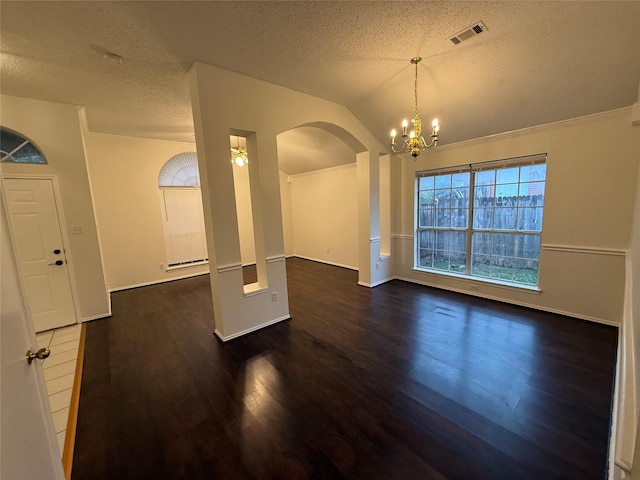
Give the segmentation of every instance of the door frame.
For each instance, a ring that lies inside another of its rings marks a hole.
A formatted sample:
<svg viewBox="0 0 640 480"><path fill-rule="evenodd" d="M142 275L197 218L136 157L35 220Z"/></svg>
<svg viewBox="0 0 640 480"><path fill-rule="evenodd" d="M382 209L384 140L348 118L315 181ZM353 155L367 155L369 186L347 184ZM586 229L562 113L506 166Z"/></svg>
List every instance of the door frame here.
<svg viewBox="0 0 640 480"><path fill-rule="evenodd" d="M4 183L5 179L20 180L47 180L51 181L58 223L60 228L61 237L67 263L67 270L74 312L75 324L81 323L80 310L71 245L64 213L63 203L57 174L3 174L0 178L0 193L3 198L3 202L7 219L9 219L10 211L9 213ZM16 240L11 222L8 221L9 227L9 232L12 244L13 251L19 273L21 289L26 293L26 287L24 283L24 277L15 250ZM30 320L33 325L33 320L30 307L27 313Z"/></svg>

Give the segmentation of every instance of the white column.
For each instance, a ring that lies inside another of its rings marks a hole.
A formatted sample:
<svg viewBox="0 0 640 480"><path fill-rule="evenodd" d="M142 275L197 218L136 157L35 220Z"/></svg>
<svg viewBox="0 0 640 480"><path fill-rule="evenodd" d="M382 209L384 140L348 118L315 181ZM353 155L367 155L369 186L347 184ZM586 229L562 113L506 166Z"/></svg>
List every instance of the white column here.
<svg viewBox="0 0 640 480"><path fill-rule="evenodd" d="M238 129L219 106L224 92L217 91L199 78L196 69L190 72L192 102L209 258L216 334L224 341L240 336L289 318L289 313L277 160L276 139L272 135ZM255 246L258 277L258 283L251 286L243 286L242 263L229 138L230 133L241 134L247 138Z"/></svg>
<svg viewBox="0 0 640 480"><path fill-rule="evenodd" d="M380 159L377 153L369 152L356 153L358 201L358 235L359 257L359 285L373 287L390 280L391 270L390 259L381 257L380 171ZM386 175L387 189L390 175ZM389 228L386 228L386 235L389 235Z"/></svg>

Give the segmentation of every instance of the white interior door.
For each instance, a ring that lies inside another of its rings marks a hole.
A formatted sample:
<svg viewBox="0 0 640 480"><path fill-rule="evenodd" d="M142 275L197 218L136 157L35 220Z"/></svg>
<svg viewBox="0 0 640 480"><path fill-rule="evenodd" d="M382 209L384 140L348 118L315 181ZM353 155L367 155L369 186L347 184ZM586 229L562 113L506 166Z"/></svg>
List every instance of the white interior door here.
<svg viewBox="0 0 640 480"><path fill-rule="evenodd" d="M20 274L36 332L52 329L76 323L76 318L67 263L53 187L52 179L4 178L3 189L9 217L9 221Z"/></svg>
<svg viewBox="0 0 640 480"><path fill-rule="evenodd" d="M28 318L9 236L4 207L0 205L0 360L1 368L0 389L0 478L8 480L27 480L40 479L65 480L52 418L50 413L40 360L35 360L29 366L25 355L28 349L34 350L36 346L35 332Z"/></svg>

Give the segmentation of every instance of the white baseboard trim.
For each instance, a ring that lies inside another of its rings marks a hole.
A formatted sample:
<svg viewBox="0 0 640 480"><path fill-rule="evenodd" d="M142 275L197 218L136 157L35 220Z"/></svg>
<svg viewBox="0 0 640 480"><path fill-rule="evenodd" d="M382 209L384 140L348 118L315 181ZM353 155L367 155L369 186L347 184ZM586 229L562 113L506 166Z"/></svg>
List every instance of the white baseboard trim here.
<svg viewBox="0 0 640 480"><path fill-rule="evenodd" d="M508 300L503 298L490 295L482 294L453 287L445 286L441 285L400 276L396 276L393 278L400 280L416 284L432 287L464 294L496 301L503 303L511 304L565 316L607 325L616 327L620 327L619 323L610 320L578 314L561 310L523 302L515 301L510 299Z"/></svg>
<svg viewBox="0 0 640 480"><path fill-rule="evenodd" d="M110 310L108 313L96 315L94 316L82 318L79 323L83 323L95 320L112 317L112 314Z"/></svg>
<svg viewBox="0 0 640 480"><path fill-rule="evenodd" d="M393 280L396 278L394 277L388 277L384 279L373 283L372 284L360 281L357 282L358 285L370 288L373 288Z"/></svg>
<svg viewBox="0 0 640 480"><path fill-rule="evenodd" d="M217 328L214 332L222 342L226 342L231 340L248 334L264 328L291 318L289 314L284 316L280 317L262 324L231 335L224 337Z"/></svg>
<svg viewBox="0 0 640 480"><path fill-rule="evenodd" d="M296 254L292 256L295 257L307 260L316 262L330 265L348 269L357 271L360 270L356 267L329 261L314 258Z"/></svg>
<svg viewBox="0 0 640 480"><path fill-rule="evenodd" d="M125 286L113 288L109 289L109 293L137 288L147 286L170 282L172 281L185 279L209 274L209 272L201 272L199 273L187 274L185 275L147 282Z"/></svg>

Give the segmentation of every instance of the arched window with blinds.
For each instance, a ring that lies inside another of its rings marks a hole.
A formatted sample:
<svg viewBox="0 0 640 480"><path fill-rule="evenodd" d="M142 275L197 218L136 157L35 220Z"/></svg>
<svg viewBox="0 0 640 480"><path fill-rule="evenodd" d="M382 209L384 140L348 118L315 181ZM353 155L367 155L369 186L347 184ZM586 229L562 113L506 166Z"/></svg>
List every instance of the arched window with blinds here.
<svg viewBox="0 0 640 480"><path fill-rule="evenodd" d="M172 269L206 263L208 259L197 157L196 153L189 152L176 155L168 160L160 170L158 177L166 247L168 269Z"/></svg>

